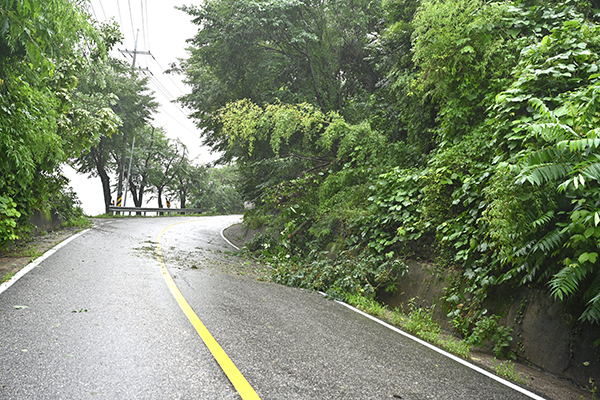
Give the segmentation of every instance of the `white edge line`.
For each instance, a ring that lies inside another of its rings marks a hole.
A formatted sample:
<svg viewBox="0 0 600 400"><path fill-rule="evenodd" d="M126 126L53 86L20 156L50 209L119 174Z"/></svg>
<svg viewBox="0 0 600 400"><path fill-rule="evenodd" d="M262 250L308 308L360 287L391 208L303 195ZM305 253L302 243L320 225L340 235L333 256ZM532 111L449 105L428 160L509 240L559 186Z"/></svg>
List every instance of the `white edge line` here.
<svg viewBox="0 0 600 400"><path fill-rule="evenodd" d="M0 285L0 294L6 290L22 277L36 267L53 254L71 241L82 235L91 229L88 228L64 240L27 265L15 274L9 281L5 282Z"/></svg>
<svg viewBox="0 0 600 400"><path fill-rule="evenodd" d="M236 224L233 224L223 228L220 232L221 237L231 246L235 248L236 250L240 250L240 248L239 247L235 245L224 236L224 230Z"/></svg>
<svg viewBox="0 0 600 400"><path fill-rule="evenodd" d="M495 375L479 367L474 365L463 359L447 352L431 344L409 334L368 314L349 305L343 302L335 300L336 302L370 319L414 341L439 353L444 356L449 358L488 377L525 395L533 399L540 400L546 400L546 399Z"/></svg>
<svg viewBox="0 0 600 400"><path fill-rule="evenodd" d="M444 356L453 360L486 376L494 380L535 400L547 400L542 397L495 375L485 370L470 363L465 360L443 350L431 344L409 334L368 314L349 305L343 302L335 300L336 302L372 320L418 343L439 353ZM229 244L236 249L239 250L239 248L229 241L224 235L224 230L233 225L223 228L220 233L222 238ZM327 295L322 292L318 292L325 296Z"/></svg>

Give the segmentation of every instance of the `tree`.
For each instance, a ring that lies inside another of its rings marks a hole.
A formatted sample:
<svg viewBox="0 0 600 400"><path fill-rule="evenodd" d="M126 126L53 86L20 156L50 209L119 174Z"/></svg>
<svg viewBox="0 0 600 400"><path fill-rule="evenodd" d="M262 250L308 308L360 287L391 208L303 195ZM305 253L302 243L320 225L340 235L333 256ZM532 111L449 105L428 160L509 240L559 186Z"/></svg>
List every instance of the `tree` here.
<svg viewBox="0 0 600 400"><path fill-rule="evenodd" d="M191 41L190 58L181 62L180 68L186 75L186 83L192 86L192 93L182 97L180 101L194 111L193 116L200 128L205 128L205 143L221 151L228 146L218 134L219 126L213 119L214 113L229 102L246 99L258 104L278 102L291 103L306 102L317 106L324 113L335 110L342 112L355 96L372 93L378 78L372 63L367 58L368 52L366 48L370 33L377 29L380 18L379 1L362 0L344 1L339 0L326 2L313 0L294 1L280 0L272 1L220 0L207 2L200 6L182 7L199 27L198 33ZM232 157L226 150L224 157L229 161Z"/></svg>
<svg viewBox="0 0 600 400"><path fill-rule="evenodd" d="M197 208L201 208L214 213L225 214L239 213L243 211L243 201L237 187L240 178L236 167L231 165L221 167L203 168L196 171L199 172L198 179L191 188L190 201Z"/></svg>
<svg viewBox="0 0 600 400"><path fill-rule="evenodd" d="M0 5L0 23L4 32L0 37L0 153L2 157L0 168L0 243L16 238L14 231L18 221L23 226L35 209L51 208L47 202L62 180L57 176L60 164L75 153L88 146L94 139L89 130L80 128L102 121L108 131L114 128L115 121L109 113L92 117L74 107L71 98L77 85L77 77L105 56L107 47L99 32L90 22L82 4L64 0L50 0L46 2L24 2L1 0Z"/></svg>
<svg viewBox="0 0 600 400"><path fill-rule="evenodd" d="M181 167L182 163L185 163L187 159L186 155L187 149L184 144L177 140L171 140L160 134L155 134L155 138L154 142L155 150L152 162L150 166L148 182L155 188L155 195L158 201L158 207L163 208L162 198L165 191L176 177Z"/></svg>
<svg viewBox="0 0 600 400"><path fill-rule="evenodd" d="M99 75L93 76L89 86L81 87L82 97L87 96L100 99L105 98L112 113L116 114L122 122L116 134L102 135L89 150L81 153L74 161L78 171L100 177L103 189L105 209L108 214L112 196L112 189L110 181L111 174L115 172L118 177L124 176L126 167L125 160L130 152L132 137L150 133L144 128L158 106L148 88L148 80L131 73L130 66L118 60L111 59L104 70L99 70ZM117 199L120 193L119 189L119 180L117 180Z"/></svg>
<svg viewBox="0 0 600 400"><path fill-rule="evenodd" d="M197 166L193 164L185 157L180 163L176 164L176 168L175 177L168 187L168 191L169 195L177 197L180 203L180 208L186 208L189 196L201 185L201 183L206 176L206 168L203 166Z"/></svg>
<svg viewBox="0 0 600 400"><path fill-rule="evenodd" d="M81 173L89 173L93 176L100 177L103 189L103 194L106 212L111 202L110 175L108 151L111 145L112 137L123 123L121 119L112 109L118 98L110 88L112 77L116 69L121 68L120 62L106 56L81 73L72 100L75 108L70 117L78 131L86 132L91 139L86 146L73 153L71 157L71 164ZM122 36L115 22L102 25L100 32L108 50L121 40Z"/></svg>
<svg viewBox="0 0 600 400"><path fill-rule="evenodd" d="M217 120L222 127L219 133L228 144L227 150L230 155L235 157L240 175L244 177L239 188L240 192L246 200L258 201L267 188L272 188L283 182L297 178L307 171L326 168L334 159L335 148L343 134L348 128L342 117L333 111L326 115L317 108L307 103L295 105L278 104L261 107L246 100L228 104L217 113Z"/></svg>
<svg viewBox="0 0 600 400"><path fill-rule="evenodd" d="M506 284L546 286L560 300L582 306L581 319L600 322L598 258L600 234L598 128L598 70L600 43L593 1L527 1L490 3L479 0L384 0L381 5L366 1L256 0L216 0L185 9L199 26L188 59L179 64L194 91L180 100L194 111L193 117L205 133L205 142L224 153L223 161L234 161L241 179L237 188L245 199L256 201L257 208L245 215L246 223L266 227L259 248L279 260L293 260L275 271L274 280L317 288L371 294L398 272L396 256L420 258L464 273L446 298L457 329L467 333L483 314L482 304L493 286ZM341 271L329 280L321 271ZM361 278L348 285L348 276Z"/></svg>

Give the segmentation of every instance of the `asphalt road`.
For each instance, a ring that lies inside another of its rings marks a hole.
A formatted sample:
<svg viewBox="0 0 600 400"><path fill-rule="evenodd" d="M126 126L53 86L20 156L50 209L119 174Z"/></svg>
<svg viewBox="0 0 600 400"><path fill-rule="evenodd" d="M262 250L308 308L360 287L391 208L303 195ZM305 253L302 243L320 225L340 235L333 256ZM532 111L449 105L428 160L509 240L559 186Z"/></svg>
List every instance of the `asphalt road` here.
<svg viewBox="0 0 600 400"><path fill-rule="evenodd" d="M165 264L182 295L261 399L525 399L529 397L437 353L319 294L257 280L248 264L228 253L233 249L220 236L221 229L237 221L238 217L139 218L106 220L64 246L0 295L0 399L240 399L239 395L180 307L164 279L156 252L157 237L163 233L160 241Z"/></svg>

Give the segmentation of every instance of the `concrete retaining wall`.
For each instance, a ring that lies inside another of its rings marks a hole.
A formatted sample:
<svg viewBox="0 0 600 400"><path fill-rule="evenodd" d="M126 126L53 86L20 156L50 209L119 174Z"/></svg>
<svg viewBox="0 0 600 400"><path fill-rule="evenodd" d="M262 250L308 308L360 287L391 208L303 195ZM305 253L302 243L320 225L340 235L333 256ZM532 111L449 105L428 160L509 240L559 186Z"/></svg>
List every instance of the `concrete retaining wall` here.
<svg viewBox="0 0 600 400"><path fill-rule="evenodd" d="M51 231L55 229L63 222L59 220L57 214L53 213L49 213L47 214L40 211L35 211L34 215L29 219L29 222L36 226L36 233L44 231Z"/></svg>
<svg viewBox="0 0 600 400"><path fill-rule="evenodd" d="M557 376L570 379L581 385L589 385L591 377L598 386L600 378L600 346L594 347L594 342L600 339L600 326L582 323L576 319L577 312L555 301L547 291L525 287L513 288L495 288L484 305L492 314L504 315L498 323L513 328L511 348L519 358ZM451 325L446 315L442 301L447 287L452 277L450 273L436 271L432 266L412 261L409 265L409 274L398 281L398 292L393 296L382 294L380 300L392 307L406 307L407 302L412 299L419 305L425 306L436 305L435 314L443 328L451 329Z"/></svg>

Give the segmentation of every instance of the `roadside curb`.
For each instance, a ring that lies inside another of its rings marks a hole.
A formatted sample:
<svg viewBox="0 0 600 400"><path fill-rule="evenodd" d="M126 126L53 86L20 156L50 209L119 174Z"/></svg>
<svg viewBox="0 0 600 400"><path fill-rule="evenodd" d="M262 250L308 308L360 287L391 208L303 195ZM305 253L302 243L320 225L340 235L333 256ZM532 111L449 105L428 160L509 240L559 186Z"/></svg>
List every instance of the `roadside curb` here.
<svg viewBox="0 0 600 400"><path fill-rule="evenodd" d="M226 237L224 234L224 231L234 225L236 224L232 224L232 225L225 227L222 230L221 228L220 234L223 239L231 246L237 250L240 250L240 248L234 244L228 239Z"/></svg>

